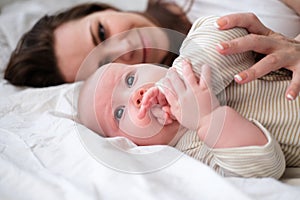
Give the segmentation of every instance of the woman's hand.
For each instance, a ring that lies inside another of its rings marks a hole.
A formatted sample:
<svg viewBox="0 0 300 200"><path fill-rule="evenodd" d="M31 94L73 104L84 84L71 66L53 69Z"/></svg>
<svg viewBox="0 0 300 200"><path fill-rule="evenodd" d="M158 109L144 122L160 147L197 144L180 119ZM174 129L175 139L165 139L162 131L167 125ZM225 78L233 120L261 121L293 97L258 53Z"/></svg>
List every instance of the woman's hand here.
<svg viewBox="0 0 300 200"><path fill-rule="evenodd" d="M247 70L241 72L235 76L235 80L239 83L246 83L263 76L268 73L284 67L292 71L293 75L291 83L287 89L285 95L287 99L292 100L298 96L300 91L300 34L294 39L288 38L265 27L255 15L251 13L240 13L238 14L232 14L224 16L218 19L217 25L221 31L235 27L242 27L247 29L250 34L246 36L229 41L224 41L216 48L220 53L224 55L238 53L252 50L258 53L265 54L266 56Z"/></svg>

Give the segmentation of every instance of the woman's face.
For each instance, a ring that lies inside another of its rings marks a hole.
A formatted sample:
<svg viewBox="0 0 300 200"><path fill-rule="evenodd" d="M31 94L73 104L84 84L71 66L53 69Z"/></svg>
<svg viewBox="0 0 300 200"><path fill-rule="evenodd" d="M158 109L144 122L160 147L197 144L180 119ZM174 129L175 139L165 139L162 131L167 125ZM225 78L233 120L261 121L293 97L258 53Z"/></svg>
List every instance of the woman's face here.
<svg viewBox="0 0 300 200"><path fill-rule="evenodd" d="M167 36L163 30L159 28L155 28L155 24L145 17L137 13L121 12L109 9L104 11L95 12L81 19L68 22L58 27L54 32L55 42L54 46L59 68L66 82L73 82L77 80L85 79L101 65L107 62L117 62L131 64L146 62L161 62L163 58L167 55L167 51L169 44ZM83 61L96 46L96 54L97 64L90 65L87 72L83 72L78 77L78 72Z"/></svg>

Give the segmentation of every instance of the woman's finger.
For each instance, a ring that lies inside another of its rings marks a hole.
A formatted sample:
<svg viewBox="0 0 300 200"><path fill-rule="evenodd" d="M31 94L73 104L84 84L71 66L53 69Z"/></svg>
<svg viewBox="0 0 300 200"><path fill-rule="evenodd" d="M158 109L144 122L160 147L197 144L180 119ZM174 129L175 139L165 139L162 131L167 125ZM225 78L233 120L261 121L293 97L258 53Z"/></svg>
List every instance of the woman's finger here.
<svg viewBox="0 0 300 200"><path fill-rule="evenodd" d="M235 81L242 84L245 83L247 83L263 76L267 74L272 71L274 71L283 67L284 65L283 61L286 61L283 59L279 57L283 55L277 54L270 54L265 57L251 67L241 72L234 76Z"/></svg>
<svg viewBox="0 0 300 200"><path fill-rule="evenodd" d="M286 93L286 97L288 100L292 100L296 99L299 95L300 91L300 72L296 73L294 71L293 76L293 78L288 88L287 89Z"/></svg>
<svg viewBox="0 0 300 200"><path fill-rule="evenodd" d="M268 35L272 33L273 31L264 26L255 14L251 13L238 13L236 14L231 14L220 17L217 21L217 27L222 30L231 29L229 28L238 27L245 28L251 33L253 33L261 35Z"/></svg>
<svg viewBox="0 0 300 200"><path fill-rule="evenodd" d="M282 48L282 47L279 41L279 37L281 37L275 34L273 35L275 36L268 36L252 34L248 34L248 35L228 41L224 41L218 44L217 47L218 52L224 55L239 53L245 52L248 51L254 51L258 53L264 54L268 54L274 51L274 50Z"/></svg>

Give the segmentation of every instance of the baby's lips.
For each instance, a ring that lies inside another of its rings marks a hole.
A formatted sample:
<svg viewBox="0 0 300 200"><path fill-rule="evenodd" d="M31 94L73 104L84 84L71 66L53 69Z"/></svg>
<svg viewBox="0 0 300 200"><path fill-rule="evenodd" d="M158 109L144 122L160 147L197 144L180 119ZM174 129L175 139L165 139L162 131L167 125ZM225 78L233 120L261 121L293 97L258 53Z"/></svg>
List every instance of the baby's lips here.
<svg viewBox="0 0 300 200"><path fill-rule="evenodd" d="M143 106L143 104L137 114L137 116L140 120L141 119L145 118L148 112L150 112L152 117L156 118L157 121L162 125L167 125L172 123L173 121L173 120L170 113L170 109L168 108L165 107L167 106L162 107L158 104L151 106L151 108L146 107L148 106Z"/></svg>

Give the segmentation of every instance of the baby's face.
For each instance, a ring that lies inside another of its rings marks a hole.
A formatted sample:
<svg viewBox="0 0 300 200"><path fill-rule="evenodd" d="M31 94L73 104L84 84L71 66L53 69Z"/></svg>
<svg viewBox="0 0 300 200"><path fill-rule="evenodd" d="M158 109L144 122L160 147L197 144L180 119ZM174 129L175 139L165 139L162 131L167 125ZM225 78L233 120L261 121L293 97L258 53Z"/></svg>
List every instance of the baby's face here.
<svg viewBox="0 0 300 200"><path fill-rule="evenodd" d="M144 93L157 82L166 75L167 69L151 64L145 64L129 65L117 63L111 63L101 67L85 82L80 91L78 107L79 120L86 126L96 132L107 137L124 136L130 139L134 142L139 145L168 144L172 140L176 133L179 126L177 122L164 126L160 124L150 111L143 119L137 117L138 112L140 107L140 103Z"/></svg>

